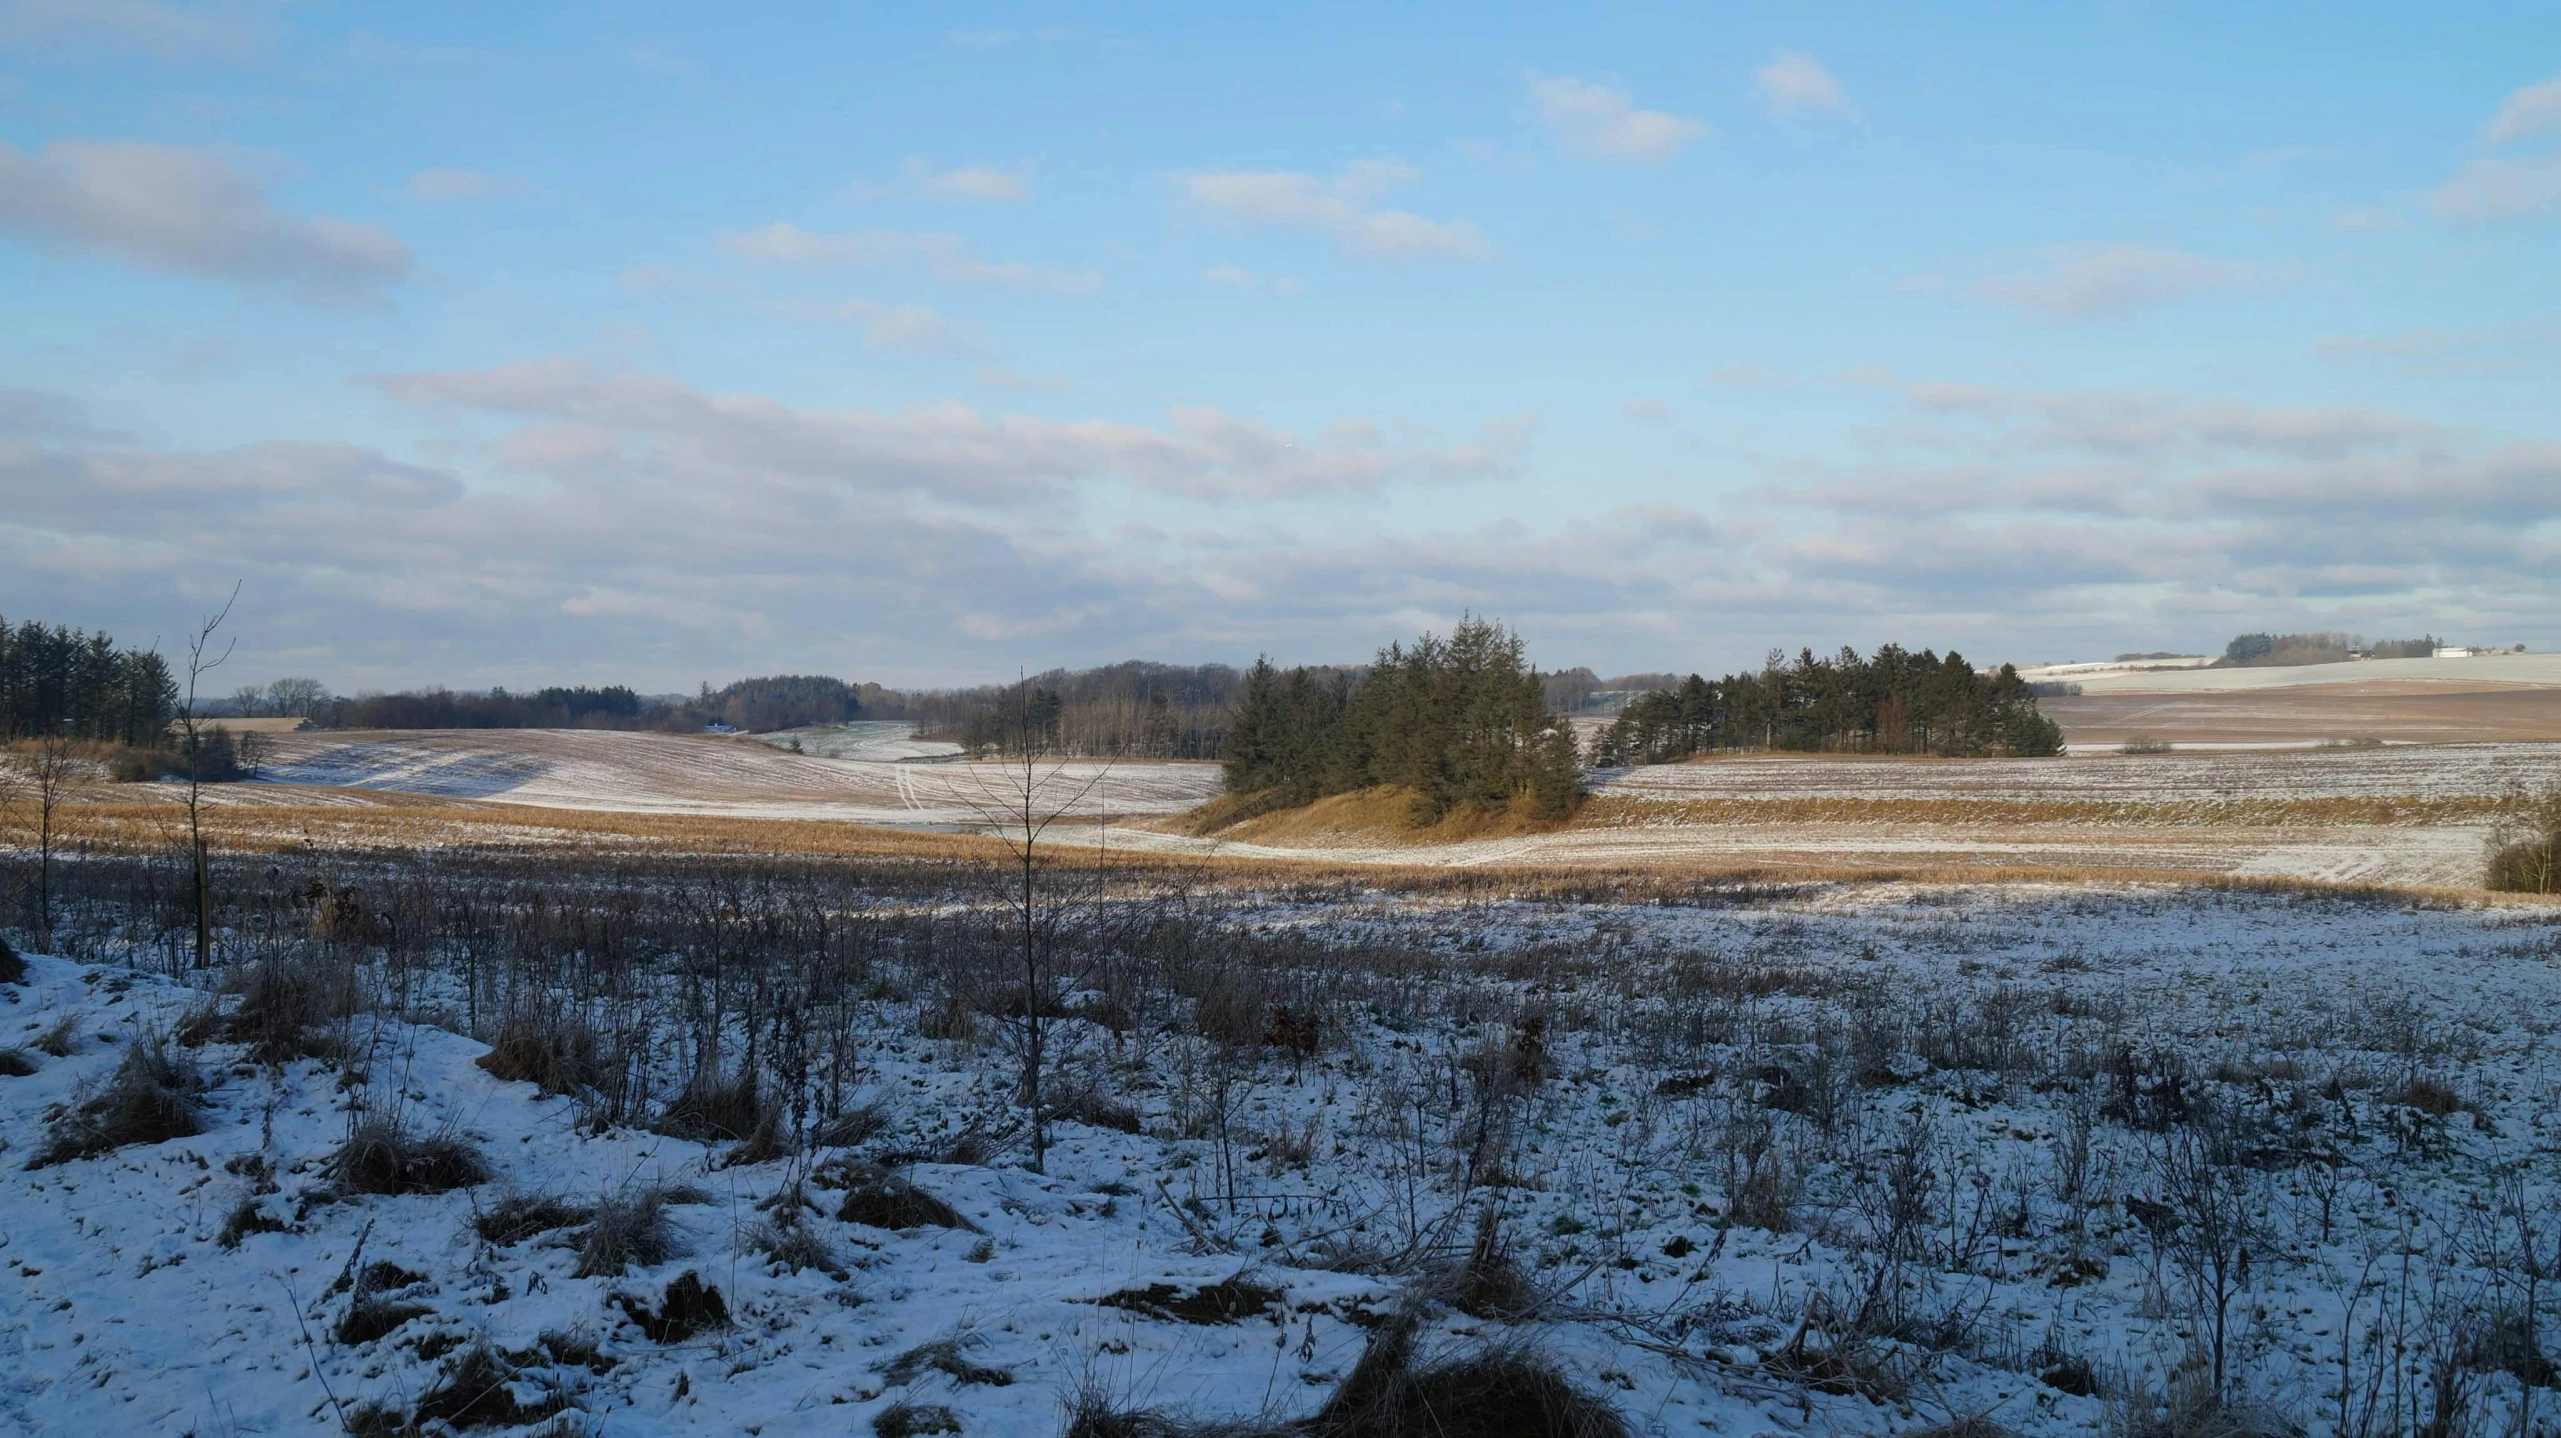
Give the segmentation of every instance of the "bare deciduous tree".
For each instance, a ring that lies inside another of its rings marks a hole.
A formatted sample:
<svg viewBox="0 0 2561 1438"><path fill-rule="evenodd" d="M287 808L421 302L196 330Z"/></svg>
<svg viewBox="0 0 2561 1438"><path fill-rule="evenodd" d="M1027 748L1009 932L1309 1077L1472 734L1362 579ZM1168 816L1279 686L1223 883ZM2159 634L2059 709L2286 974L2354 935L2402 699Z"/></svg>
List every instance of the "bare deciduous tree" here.
<svg viewBox="0 0 2561 1438"><path fill-rule="evenodd" d="M2205 1325L2211 1353L2213 1389L2218 1400L2227 1396L2230 1307L2251 1281L2252 1247L2260 1241L2261 1197L2249 1169L2241 1163L2239 1123L2227 1114L2210 1113L2196 1124L2172 1127L2155 1150L2153 1164L2161 1209L2168 1210L2163 1245L2186 1284Z"/></svg>
<svg viewBox="0 0 2561 1438"><path fill-rule="evenodd" d="M211 913L210 876L201 824L201 804L205 750L211 731L200 711L199 689L202 678L227 660L237 640L227 641L218 655L212 652L213 641L238 596L238 584L219 611L206 618L188 640L189 654L185 695L178 716L187 786L186 804L195 909L194 963L198 969L209 967L211 950Z"/></svg>
<svg viewBox="0 0 2561 1438"><path fill-rule="evenodd" d="M47 951L52 948L53 857L59 836L61 810L87 786L90 771L67 734L53 733L38 741L27 770L25 785L35 809L39 857L37 941Z"/></svg>
<svg viewBox="0 0 2561 1438"><path fill-rule="evenodd" d="M1108 772L1108 764L1079 780L1067 774L1069 759L1050 756L1049 732L1034 719L1030 681L1024 677L1012 717L1017 727L1013 754L995 764L971 768L979 792L965 801L1007 849L1006 881L1000 892L1020 945L1021 1002L1017 1024L1021 1055L1021 1097L1030 1121L1031 1168L1045 1171L1047 1127L1042 1088L1048 1054L1049 1007L1055 1000L1057 952L1076 897L1058 883L1042 884L1043 870L1052 866L1039 851L1049 829L1092 793Z"/></svg>

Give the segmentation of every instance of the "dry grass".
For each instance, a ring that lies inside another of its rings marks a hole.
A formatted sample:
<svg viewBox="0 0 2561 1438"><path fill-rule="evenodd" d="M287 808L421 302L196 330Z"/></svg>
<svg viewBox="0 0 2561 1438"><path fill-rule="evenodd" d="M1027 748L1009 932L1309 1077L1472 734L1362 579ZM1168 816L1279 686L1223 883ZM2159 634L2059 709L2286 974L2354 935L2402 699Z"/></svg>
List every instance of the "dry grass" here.
<svg viewBox="0 0 2561 1438"><path fill-rule="evenodd" d="M1226 796L1172 822L1173 831L1250 842L1281 845L1315 842L1387 843L1419 846L1559 831L1571 823L1533 819L1526 794L1502 809L1462 807L1426 827L1408 821L1415 795L1404 787L1382 786L1319 798L1310 804L1265 812L1252 812L1252 796Z"/></svg>
<svg viewBox="0 0 2561 1438"><path fill-rule="evenodd" d="M1992 852L1895 860L1765 852L1627 856L1600 852L1588 858L1451 866L1352 861L1313 850L1305 857L1193 855L1056 846L1061 862L1108 873L1116 888L1317 888L1470 898L1673 899L1708 886L1929 884L2173 884L2279 892L2351 891L2413 898L2482 900L2480 889L2278 878L2241 879L2193 865L2183 840L2209 826L2177 805L2135 805L2123 826L2181 836L2163 862L2089 863L2070 841L2091 819L2053 827L2051 853ZM235 804L207 810L211 842L234 852L278 852L314 846L393 852L425 847L519 855L571 848L583 853L841 858L961 870L1002 859L1002 845L990 838L820 822L576 811L413 798L370 791L346 791L357 802ZM159 803L85 806L80 835L99 848L159 852L175 836L173 807ZM1604 796L1588 802L1568 830L1626 828L1645 823L1740 823L1719 801L1653 801ZM2387 800L2293 801L2304 821L2341 826L2359 810L2414 825L2427 815L2471 818L2474 800ZM1909 804L1891 824L1931 823L1933 800L1859 800L1870 814ZM1997 808L1981 807L1965 818L1989 827L2021 827ZM1737 800L1733 805L1832 804L1835 800ZM333 791L266 788L266 794L329 796ZM1441 839L1428 830L1421 840L1381 847L1419 847ZM1747 809L1776 825L1784 810ZM1878 763L1966 762L1882 757ZM2032 808L2039 800L1989 801Z"/></svg>
<svg viewBox="0 0 2561 1438"><path fill-rule="evenodd" d="M679 1255L684 1250L665 1209L676 1204L708 1203L709 1195L688 1186L650 1185L632 1192L603 1199L594 1208L586 1229L581 1233L575 1277L619 1277L633 1266L652 1267Z"/></svg>
<svg viewBox="0 0 2561 1438"><path fill-rule="evenodd" d="M32 1169L93 1156L132 1144L156 1143L200 1133L204 1081L190 1061L171 1052L165 1040L155 1034L132 1042L105 1088L58 1115L49 1129L46 1146L28 1166Z"/></svg>
<svg viewBox="0 0 2561 1438"><path fill-rule="evenodd" d="M2000 827L2031 825L2091 827L2240 828L2244 829L2431 826L2486 822L2503 812L2497 795L2283 798L2279 797L2157 801L2129 800L2057 800L2022 797L1941 798L1843 796L1658 800L1607 795L1588 800L1576 828L1835 824L1898 828L1923 826Z"/></svg>
<svg viewBox="0 0 2561 1438"><path fill-rule="evenodd" d="M342 1192L382 1195L444 1192L485 1183L491 1175L487 1161L460 1136L450 1133L419 1135L394 1119L374 1118L362 1123L328 1161L327 1170Z"/></svg>

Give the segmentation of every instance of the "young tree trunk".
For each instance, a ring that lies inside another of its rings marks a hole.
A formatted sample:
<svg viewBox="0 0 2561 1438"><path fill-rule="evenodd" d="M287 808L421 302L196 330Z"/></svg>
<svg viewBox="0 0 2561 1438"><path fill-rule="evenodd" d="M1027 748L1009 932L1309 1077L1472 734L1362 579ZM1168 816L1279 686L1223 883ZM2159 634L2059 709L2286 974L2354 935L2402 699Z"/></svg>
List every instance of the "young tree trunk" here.
<svg viewBox="0 0 2561 1438"><path fill-rule="evenodd" d="M201 824L202 761L205 742L197 695L202 677L228 660L235 640L218 655L208 657L211 642L238 596L237 584L220 611L206 618L189 640L188 674L185 701L179 715L187 776L187 811L195 906L194 966L199 969L210 967L211 939L211 891L206 850Z"/></svg>

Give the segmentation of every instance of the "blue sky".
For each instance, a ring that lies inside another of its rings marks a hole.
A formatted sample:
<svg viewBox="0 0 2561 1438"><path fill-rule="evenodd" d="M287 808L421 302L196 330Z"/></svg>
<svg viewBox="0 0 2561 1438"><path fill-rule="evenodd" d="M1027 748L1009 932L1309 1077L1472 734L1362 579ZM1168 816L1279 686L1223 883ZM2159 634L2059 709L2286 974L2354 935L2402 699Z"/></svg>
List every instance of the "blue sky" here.
<svg viewBox="0 0 2561 1438"><path fill-rule="evenodd" d="M339 687L625 680L653 690L785 669L934 684L1114 658L1344 660L1470 609L1514 622L1543 664L1723 670L1777 645L1924 644L2020 662L2217 645L2238 629L2310 627L2560 645L2561 14L2548 6L1667 7L1606 13L1315 6L1270 19L1164 9L353 7L0 1L0 611L167 638L239 581L243 678L308 672Z"/></svg>

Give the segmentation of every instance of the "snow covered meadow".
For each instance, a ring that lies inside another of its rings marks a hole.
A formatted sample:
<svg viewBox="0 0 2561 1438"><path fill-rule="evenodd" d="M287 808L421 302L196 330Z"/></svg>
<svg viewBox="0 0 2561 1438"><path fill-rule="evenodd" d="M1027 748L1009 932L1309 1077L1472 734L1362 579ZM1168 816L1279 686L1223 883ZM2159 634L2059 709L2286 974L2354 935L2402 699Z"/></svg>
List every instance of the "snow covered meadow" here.
<svg viewBox="0 0 2561 1438"><path fill-rule="evenodd" d="M1415 889L1120 876L1107 891L1058 874L1033 902L1030 962L1003 891L969 868L320 855L240 874L217 970L168 972L140 874L92 860L54 942L0 996L0 1428L32 1432L1133 1433L2421 1433L2551 1432L2561 1260L2561 912L2293 888L1510 885L1495 875Z"/></svg>

